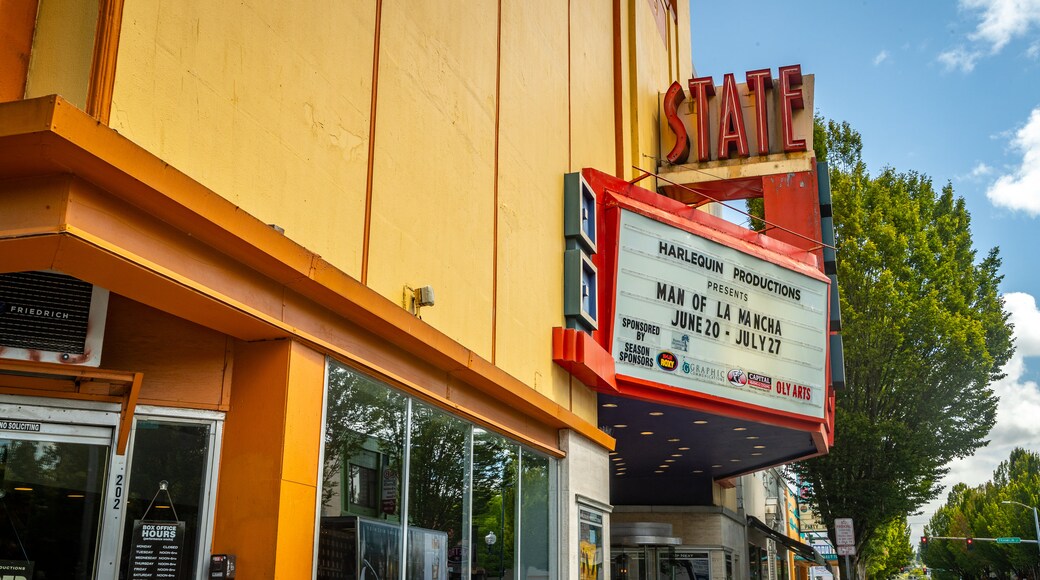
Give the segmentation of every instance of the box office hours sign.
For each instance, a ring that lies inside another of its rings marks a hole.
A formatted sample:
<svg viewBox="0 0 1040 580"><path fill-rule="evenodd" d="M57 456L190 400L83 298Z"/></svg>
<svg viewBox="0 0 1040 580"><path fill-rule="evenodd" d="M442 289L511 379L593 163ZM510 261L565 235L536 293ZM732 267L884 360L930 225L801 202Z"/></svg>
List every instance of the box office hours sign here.
<svg viewBox="0 0 1040 580"><path fill-rule="evenodd" d="M132 580L149 580L158 579L179 580L183 579L182 559L185 531L185 523L181 521L175 522L156 522L135 520L132 535L129 572L128 578Z"/></svg>
<svg viewBox="0 0 1040 580"><path fill-rule="evenodd" d="M828 286L826 282L628 210L621 210L618 236L617 285L612 351L618 374L766 408L816 418L824 417L826 371Z"/></svg>

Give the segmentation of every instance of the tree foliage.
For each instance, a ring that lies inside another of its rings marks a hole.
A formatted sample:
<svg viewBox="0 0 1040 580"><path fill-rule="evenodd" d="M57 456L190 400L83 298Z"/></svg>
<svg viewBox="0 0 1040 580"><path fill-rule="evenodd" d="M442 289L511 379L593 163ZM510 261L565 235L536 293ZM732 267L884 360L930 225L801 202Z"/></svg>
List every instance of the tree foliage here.
<svg viewBox="0 0 1040 580"><path fill-rule="evenodd" d="M1000 259L995 248L979 261L972 246L969 212L948 184L937 192L926 175L884 168L878 176L870 176L861 157L862 137L846 123L818 120L817 155L829 162L837 252L847 387L837 393L835 442L830 454L795 465L794 471L811 485L810 499L826 522L842 516L855 519L857 552L869 558L886 527L939 495L939 483L952 459L968 456L985 443L995 419L996 399L989 385L1013 352L1011 327L998 292ZM865 560L856 566L861 574L867 569Z"/></svg>
<svg viewBox="0 0 1040 580"><path fill-rule="evenodd" d="M949 492L946 503L932 517L925 529L926 536L987 538L1012 537L1034 540L1036 533L1033 512L1018 505L1001 503L1009 500L1028 506L1036 506L1040 501L1040 455L1019 448L1012 451L1008 459L998 466L991 481L973 488L959 483ZM972 578L986 577L992 571L1003 577L1005 573L1012 573L1016 576L1036 576L1040 561L1036 544L999 544L987 541L976 541L974 549L968 550L964 541L933 539L920 549L923 562L934 569L938 580L950 580L961 577Z"/></svg>
<svg viewBox="0 0 1040 580"><path fill-rule="evenodd" d="M872 542L865 548L866 576L872 578L889 578L894 576L902 569L909 565L913 557L913 552L910 541L910 530L905 516L893 520L880 528Z"/></svg>

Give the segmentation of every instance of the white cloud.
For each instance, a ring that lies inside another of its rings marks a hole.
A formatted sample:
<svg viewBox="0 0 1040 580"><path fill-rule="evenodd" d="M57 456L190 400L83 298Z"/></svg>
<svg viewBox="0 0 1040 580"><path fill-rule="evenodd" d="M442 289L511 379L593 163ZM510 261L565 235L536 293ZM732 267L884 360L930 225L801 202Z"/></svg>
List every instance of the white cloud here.
<svg viewBox="0 0 1040 580"><path fill-rule="evenodd" d="M1013 39L1028 34L1032 26L1040 26L1040 0L961 0L961 8L982 11L981 20L969 38L989 44L991 53L995 54L999 52Z"/></svg>
<svg viewBox="0 0 1040 580"><path fill-rule="evenodd" d="M969 73L973 71L978 60L983 55L977 51L969 51L961 46L941 53L937 57L939 62L943 64L947 71L958 70L965 73Z"/></svg>
<svg viewBox="0 0 1040 580"><path fill-rule="evenodd" d="M1040 41L1035 42L1029 46L1026 52L1026 56L1031 59L1035 60L1040 58Z"/></svg>
<svg viewBox="0 0 1040 580"><path fill-rule="evenodd" d="M876 67L889 58L889 52L886 50L882 50L873 58L873 63Z"/></svg>
<svg viewBox="0 0 1040 580"><path fill-rule="evenodd" d="M941 483L946 487L940 497L924 507L922 515L911 517L913 544L933 513L946 502L947 494L953 484L964 483L973 487L992 480L993 473L1000 463L1008 458L1013 448L1020 447L1034 451L1040 450L1040 423L1036 419L1040 414L1040 387L1036 382L1024 379L1027 358L1040 356L1040 311L1033 296L1025 293L1009 293L1004 295L1006 308L1014 325L1016 353L1004 368L1006 377L992 385L999 401L995 425L989 434L990 443L970 457L952 461L949 473Z"/></svg>
<svg viewBox="0 0 1040 580"><path fill-rule="evenodd" d="M971 175L974 177L978 177L988 175L994 170L983 162L979 162L973 170L972 169Z"/></svg>
<svg viewBox="0 0 1040 580"><path fill-rule="evenodd" d="M1032 111L1026 124L1015 133L1011 143L1014 148L1022 152L1023 157L1020 166L1009 174L1001 175L985 193L993 205L1024 211L1033 216L1040 215L1040 106Z"/></svg>
<svg viewBox="0 0 1040 580"><path fill-rule="evenodd" d="M986 54L996 55L1010 42L1021 37L1028 37L1035 28L1040 28L1040 0L959 0L960 9L977 13L978 22L974 30L966 38L973 45L970 49L960 46L940 53L937 58L948 70L959 70L967 74L973 71L978 60ZM1040 47L1035 44L1027 49L1026 54L1034 59L1040 51Z"/></svg>
<svg viewBox="0 0 1040 580"><path fill-rule="evenodd" d="M954 176L957 181L978 181L994 173L993 168L985 163L980 161L966 174L960 174Z"/></svg>

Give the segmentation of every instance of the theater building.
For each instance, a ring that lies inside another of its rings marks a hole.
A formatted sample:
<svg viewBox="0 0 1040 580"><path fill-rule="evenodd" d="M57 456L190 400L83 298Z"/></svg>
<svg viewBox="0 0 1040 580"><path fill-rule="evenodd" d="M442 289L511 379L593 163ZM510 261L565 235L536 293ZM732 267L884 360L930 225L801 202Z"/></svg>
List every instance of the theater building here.
<svg viewBox="0 0 1040 580"><path fill-rule="evenodd" d="M0 567L14 578L542 579L669 578L756 580L748 558L756 549L805 550L768 524L748 473L827 452L833 440L833 389L836 382L836 284L827 264L828 206L811 145L812 77L791 66L749 71L745 79L698 77L691 68L689 4L684 0L447 3L359 0L355 2L26 0L0 3L0 367ZM760 233L718 219L712 202L762 196L769 226Z"/></svg>

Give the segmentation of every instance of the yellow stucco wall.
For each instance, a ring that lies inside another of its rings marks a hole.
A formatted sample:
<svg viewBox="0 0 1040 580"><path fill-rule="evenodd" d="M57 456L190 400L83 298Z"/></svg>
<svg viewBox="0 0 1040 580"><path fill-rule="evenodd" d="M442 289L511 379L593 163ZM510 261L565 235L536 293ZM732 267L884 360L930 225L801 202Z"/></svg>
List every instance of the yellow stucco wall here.
<svg viewBox="0 0 1040 580"><path fill-rule="evenodd" d="M98 13L98 0L40 0L37 15L25 92L26 99L53 94L59 94L82 110L86 105L91 64Z"/></svg>
<svg viewBox="0 0 1040 580"><path fill-rule="evenodd" d="M595 395L551 362L551 327L562 325L562 175L588 166L615 172L613 3L598 0L443 2L383 0L378 21L376 0L291 3L263 0L227 3L196 0L136 0L125 4L110 126L262 220L285 228L285 234L404 308L404 287L434 286L437 305L421 310L423 320L587 419L595 419ZM669 41L661 39L647 0L621 0L622 132L625 165L657 152L657 99L689 56L689 30L668 18ZM372 148L370 235L365 269L365 233L370 144ZM373 74L373 48L378 44L378 70Z"/></svg>
<svg viewBox="0 0 1040 580"><path fill-rule="evenodd" d="M609 173L614 173L614 121L613 36L612 32L613 14L611 3L600 0L572 0L570 65L571 71L571 171L577 171L584 167L593 167Z"/></svg>
<svg viewBox="0 0 1040 580"><path fill-rule="evenodd" d="M437 305L422 312L422 318L486 358L491 359L493 291L496 80L497 54L497 3L387 1L383 3L378 116L376 125L369 286L385 296L400 300L404 286L434 286Z"/></svg>
<svg viewBox="0 0 1040 580"><path fill-rule="evenodd" d="M360 275L372 75L375 1L351 0L348 10L337 0L298 2L211 2L207 0L136 0L125 2L110 126L265 222L285 227L286 234L355 277Z"/></svg>
<svg viewBox="0 0 1040 580"><path fill-rule="evenodd" d="M563 269L563 205L560 201L564 174L568 172L568 88L567 45L568 7L566 3L538 3L521 0L506 0L502 13L502 54L498 197L498 269L496 363L508 372L550 395L546 388L552 378L551 335L544 330L559 325L563 306L562 286L545 282L560 280Z"/></svg>

